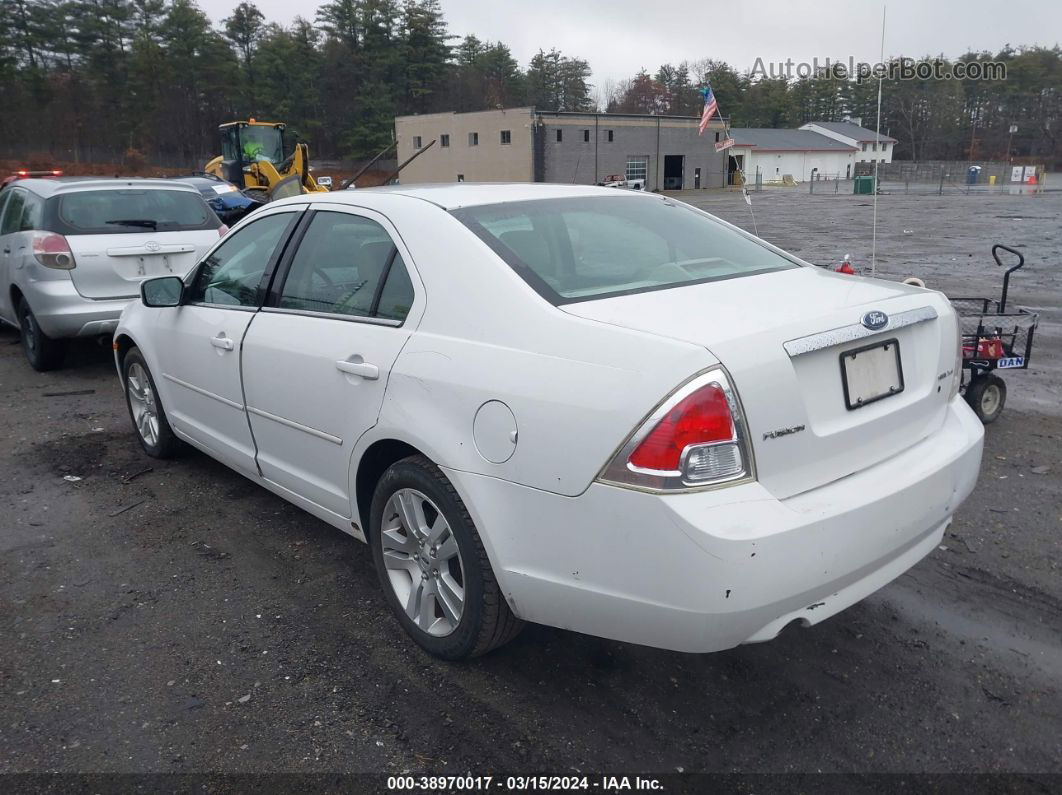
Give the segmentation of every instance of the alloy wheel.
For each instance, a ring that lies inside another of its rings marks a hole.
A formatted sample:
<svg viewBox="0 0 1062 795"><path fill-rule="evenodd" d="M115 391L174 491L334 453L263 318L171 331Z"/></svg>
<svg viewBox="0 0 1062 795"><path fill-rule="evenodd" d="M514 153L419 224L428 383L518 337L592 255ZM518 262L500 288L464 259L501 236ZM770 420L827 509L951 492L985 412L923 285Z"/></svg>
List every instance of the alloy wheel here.
<svg viewBox="0 0 1062 795"><path fill-rule="evenodd" d="M29 309L23 310L21 328L23 339L23 343L29 351L35 352L37 345L37 338L33 320L29 313Z"/></svg>
<svg viewBox="0 0 1062 795"><path fill-rule="evenodd" d="M381 530L381 546L388 580L394 593L406 614L422 631L437 637L447 636L456 630L463 614L465 594L465 572L457 541L446 518L433 501L419 491L404 488L396 491L388 500L384 508Z"/></svg>
<svg viewBox="0 0 1062 795"><path fill-rule="evenodd" d="M139 433L146 444L153 447L158 443L159 435L159 425L158 408L155 394L146 371L138 362L134 362L129 367L127 374L127 392L134 423Z"/></svg>

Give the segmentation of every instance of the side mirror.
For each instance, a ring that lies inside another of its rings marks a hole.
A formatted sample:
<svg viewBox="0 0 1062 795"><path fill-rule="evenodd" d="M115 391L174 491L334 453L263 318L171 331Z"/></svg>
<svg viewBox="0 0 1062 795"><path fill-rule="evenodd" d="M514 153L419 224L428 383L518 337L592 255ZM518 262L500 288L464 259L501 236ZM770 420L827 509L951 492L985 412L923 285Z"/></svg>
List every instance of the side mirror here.
<svg viewBox="0 0 1062 795"><path fill-rule="evenodd" d="M146 280L141 283L141 300L145 306L158 308L163 307L175 307L180 305L183 296L184 286L182 279L176 276L166 276Z"/></svg>

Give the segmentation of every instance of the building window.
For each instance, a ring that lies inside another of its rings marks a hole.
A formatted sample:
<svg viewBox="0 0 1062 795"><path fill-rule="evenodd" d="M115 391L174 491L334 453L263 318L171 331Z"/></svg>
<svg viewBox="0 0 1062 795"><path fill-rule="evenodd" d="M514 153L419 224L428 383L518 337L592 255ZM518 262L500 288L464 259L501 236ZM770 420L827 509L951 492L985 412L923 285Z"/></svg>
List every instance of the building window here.
<svg viewBox="0 0 1062 795"><path fill-rule="evenodd" d="M561 144L562 140L562 130L558 128L556 131L556 142Z"/></svg>
<svg viewBox="0 0 1062 795"><path fill-rule="evenodd" d="M717 144L720 140L720 134L717 130L715 133L715 141Z"/></svg>
<svg viewBox="0 0 1062 795"><path fill-rule="evenodd" d="M440 148L448 148L450 145L450 136L447 134L441 134L440 137Z"/></svg>
<svg viewBox="0 0 1062 795"><path fill-rule="evenodd" d="M421 136L413 136L413 145L415 150L418 150L422 148L422 140Z"/></svg>
<svg viewBox="0 0 1062 795"><path fill-rule="evenodd" d="M866 142L863 142L861 146L862 147L862 151L867 151L867 146Z"/></svg>
<svg viewBox="0 0 1062 795"><path fill-rule="evenodd" d="M584 142L588 143L590 140L590 130L588 129L584 129L583 132L583 138Z"/></svg>
<svg viewBox="0 0 1062 795"><path fill-rule="evenodd" d="M478 146L479 141L478 136L478 132L470 132L468 135L468 146L471 147Z"/></svg>
<svg viewBox="0 0 1062 795"><path fill-rule="evenodd" d="M884 143L884 141L881 145L881 150L883 154L886 151L887 147L887 143Z"/></svg>
<svg viewBox="0 0 1062 795"><path fill-rule="evenodd" d="M500 133L500 141L501 145L511 145L511 130L501 130Z"/></svg>
<svg viewBox="0 0 1062 795"><path fill-rule="evenodd" d="M877 143L873 143L875 144L872 144L872 151L875 151L876 153L878 146L877 148Z"/></svg>
<svg viewBox="0 0 1062 795"><path fill-rule="evenodd" d="M628 156L625 175L627 180L638 183L641 188L645 186L647 171L648 157L640 156Z"/></svg>
<svg viewBox="0 0 1062 795"><path fill-rule="evenodd" d="M614 139L614 131L612 130L608 130L607 133L607 141L611 143Z"/></svg>
<svg viewBox="0 0 1062 795"><path fill-rule="evenodd" d="M457 177L457 182L464 182L465 178L463 174L458 174Z"/></svg>

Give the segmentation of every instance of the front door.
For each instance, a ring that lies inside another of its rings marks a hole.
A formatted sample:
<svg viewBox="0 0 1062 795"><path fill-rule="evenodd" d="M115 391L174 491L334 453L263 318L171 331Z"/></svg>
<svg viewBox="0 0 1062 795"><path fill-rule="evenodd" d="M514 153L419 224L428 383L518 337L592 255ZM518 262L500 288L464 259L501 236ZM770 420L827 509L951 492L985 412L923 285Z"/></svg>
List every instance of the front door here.
<svg viewBox="0 0 1062 795"><path fill-rule="evenodd" d="M349 483L352 450L361 435L376 423L389 373L420 312L405 252L387 219L370 211L318 204L295 252L282 263L267 303L247 333L243 353L243 380L249 418L258 450L257 461L263 477L339 517L350 519L353 511Z"/></svg>
<svg viewBox="0 0 1062 795"><path fill-rule="evenodd" d="M289 207L280 212L268 213L231 234L200 263L186 289L187 295L181 306L157 311L158 360L153 367L169 420L174 429L190 438L227 464L244 472L255 472L254 447L245 411L240 376L241 345L264 295L263 285L302 209Z"/></svg>

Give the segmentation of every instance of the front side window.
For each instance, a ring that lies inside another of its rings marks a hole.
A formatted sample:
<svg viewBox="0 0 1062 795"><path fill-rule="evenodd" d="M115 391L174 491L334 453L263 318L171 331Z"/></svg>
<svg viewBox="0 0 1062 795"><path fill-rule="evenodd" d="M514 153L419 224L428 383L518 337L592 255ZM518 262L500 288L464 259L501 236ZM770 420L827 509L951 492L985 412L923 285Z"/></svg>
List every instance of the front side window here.
<svg viewBox="0 0 1062 795"><path fill-rule="evenodd" d="M255 307L259 306L259 289L267 267L298 213L287 212L264 217L233 233L199 265L189 291L189 302L232 306Z"/></svg>
<svg viewBox="0 0 1062 795"><path fill-rule="evenodd" d="M468 145L471 147L478 146L478 132L470 132L468 135Z"/></svg>
<svg viewBox="0 0 1062 795"><path fill-rule="evenodd" d="M403 262L392 239L385 229L374 220L345 213L322 211L315 214L293 258L279 298L279 308L357 317L378 317L395 320L403 320L412 302L412 287Z"/></svg>
<svg viewBox="0 0 1062 795"><path fill-rule="evenodd" d="M450 138L449 134L441 134L440 137L440 146L443 148L448 148L450 145Z"/></svg>
<svg viewBox="0 0 1062 795"><path fill-rule="evenodd" d="M422 148L422 136L413 136L413 146L416 151Z"/></svg>
<svg viewBox="0 0 1062 795"><path fill-rule="evenodd" d="M551 302L558 304L719 280L796 267L796 263L755 240L686 205L665 199L651 200L620 196L571 199L553 199L468 207L453 211L453 215L484 241L530 285Z"/></svg>
<svg viewBox="0 0 1062 795"><path fill-rule="evenodd" d="M501 145L511 145L511 130L502 130L500 133L500 141Z"/></svg>
<svg viewBox="0 0 1062 795"><path fill-rule="evenodd" d="M216 229L221 223L197 191L132 188L78 191L60 195L58 202L58 220L66 229L56 231L67 234L114 234L150 231L166 232Z"/></svg>

